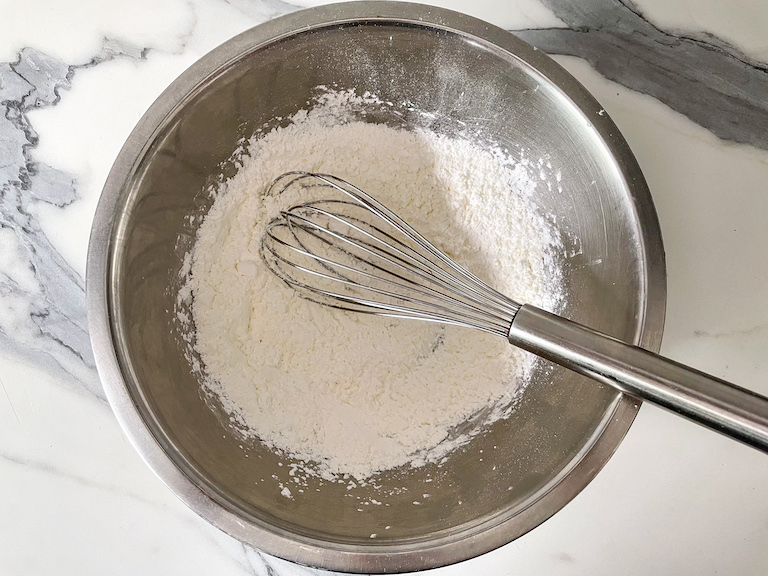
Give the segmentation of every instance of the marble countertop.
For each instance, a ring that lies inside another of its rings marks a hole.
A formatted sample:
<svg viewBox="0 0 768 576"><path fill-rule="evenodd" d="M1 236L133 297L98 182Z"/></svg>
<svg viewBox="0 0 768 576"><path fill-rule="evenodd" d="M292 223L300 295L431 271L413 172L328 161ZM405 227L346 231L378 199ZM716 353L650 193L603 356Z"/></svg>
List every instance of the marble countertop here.
<svg viewBox="0 0 768 576"><path fill-rule="evenodd" d="M216 0L20 2L1 2L0 69L0 532L0 574L210 574L301 575L317 573L247 548L192 513L151 473L121 433L98 382L86 327L84 279L88 234L101 187L123 141L147 107L180 72L212 48L253 25L299 8L279 0ZM761 0L681 0L671 3L660 0L533 0L445 1L437 4L470 13L513 31L556 58L596 96L627 138L647 178L658 211L668 258L668 311L662 354L768 395L768 41L768 5ZM768 574L768 457L646 404L617 453L598 476L571 504L528 535L477 559L435 571L437 575L712 574Z"/></svg>

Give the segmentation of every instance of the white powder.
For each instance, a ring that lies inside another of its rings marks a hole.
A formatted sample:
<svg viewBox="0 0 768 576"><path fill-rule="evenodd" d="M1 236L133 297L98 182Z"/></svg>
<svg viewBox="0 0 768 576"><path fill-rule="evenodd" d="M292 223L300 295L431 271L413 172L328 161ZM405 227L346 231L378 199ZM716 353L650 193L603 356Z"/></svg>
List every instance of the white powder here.
<svg viewBox="0 0 768 576"><path fill-rule="evenodd" d="M302 299L267 270L258 253L264 226L281 208L299 199L263 196L270 182L284 171L301 170L335 174L371 193L470 270L516 300L556 310L561 298L560 275L553 263L560 244L553 227L530 202L539 176L531 177L525 166L512 164L500 151L424 131L407 131L349 119L348 110L376 101L375 97L329 92L312 111L296 114L288 125L251 139L238 173L222 186L199 231L190 262L184 265L189 281L180 297L191 298L196 331L194 345L205 366L204 386L214 394L246 435L253 436L327 478L344 473L362 481L376 472L407 464L416 465L438 460L482 428L478 424L458 433L455 428L479 413L484 425L508 414L535 361L500 338L467 329L361 315L330 309Z"/></svg>

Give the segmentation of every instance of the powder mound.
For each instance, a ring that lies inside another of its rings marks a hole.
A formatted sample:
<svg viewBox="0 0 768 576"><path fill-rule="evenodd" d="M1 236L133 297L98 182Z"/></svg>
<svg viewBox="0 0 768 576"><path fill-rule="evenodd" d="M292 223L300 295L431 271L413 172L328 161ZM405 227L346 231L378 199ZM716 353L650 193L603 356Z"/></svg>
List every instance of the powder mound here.
<svg viewBox="0 0 768 576"><path fill-rule="evenodd" d="M481 411L486 424L507 414L536 361L498 337L462 328L367 316L326 308L303 299L269 272L258 253L265 225L282 208L301 199L263 195L272 180L284 172L297 170L335 174L372 194L463 265L498 290L519 301L556 310L563 291L554 256L561 247L553 227L530 201L538 181L522 165L513 163L498 149L422 130L408 131L349 117L345 111L375 101L375 97L330 92L310 110L296 114L287 125L255 136L248 142L239 172L216 191L216 199L201 225L191 256L185 298L191 293L196 332L194 346L205 366L204 386L239 424L244 433L307 464L326 478L346 474L362 480L381 470L438 460L478 430L477 425L457 436L454 429Z"/></svg>

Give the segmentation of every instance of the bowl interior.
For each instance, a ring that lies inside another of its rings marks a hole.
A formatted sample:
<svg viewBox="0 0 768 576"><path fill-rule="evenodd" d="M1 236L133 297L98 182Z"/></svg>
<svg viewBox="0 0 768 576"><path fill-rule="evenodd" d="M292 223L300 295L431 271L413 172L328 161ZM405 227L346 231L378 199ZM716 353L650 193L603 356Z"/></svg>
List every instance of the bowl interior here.
<svg viewBox="0 0 768 576"><path fill-rule="evenodd" d="M461 126L508 149L512 156L543 159L562 174L562 190L540 185L536 201L556 218L566 245L562 262L569 296L563 315L629 341L638 342L645 318L647 267L634 195L608 147L579 108L558 87L524 61L473 36L416 23L369 21L320 27L287 36L240 54L190 93L159 126L123 190L110 247L109 298L112 328L125 383L148 428L178 467L218 504L247 522L310 544L388 551L428 547L431 542L464 539L524 513L566 477L608 425L622 397L609 389L542 361L516 412L458 451L443 465L385 473L376 478L376 485L348 490L345 484L311 484L291 499L280 497L278 482L290 485L288 461L256 442L246 443L227 426L217 407L203 397L180 338L173 308L184 254L192 245L199 221L188 217L207 213L211 200L204 189L236 170L229 158L241 140L307 106L319 85L372 92L396 104L408 101L417 109L436 113L432 119L401 108L402 115L378 112L374 120L407 127L424 126L447 132ZM508 539L523 533L551 514L553 509L510 529ZM386 492L386 505L360 505L373 498L380 501Z"/></svg>

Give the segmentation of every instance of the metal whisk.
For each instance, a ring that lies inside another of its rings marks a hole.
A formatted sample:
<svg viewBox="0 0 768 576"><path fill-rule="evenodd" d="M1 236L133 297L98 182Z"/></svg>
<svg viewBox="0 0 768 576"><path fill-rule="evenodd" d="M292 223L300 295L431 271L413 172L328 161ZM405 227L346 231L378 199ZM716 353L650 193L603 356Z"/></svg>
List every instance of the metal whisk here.
<svg viewBox="0 0 768 576"><path fill-rule="evenodd" d="M282 194L296 186L321 199L296 204L268 223L262 240L261 255L269 269L307 299L331 307L363 313L435 322L473 328L507 338L512 344L634 396L647 400L742 442L768 453L768 398L595 331L535 307L516 302L493 289L449 257L388 208L362 190L333 175L291 171L275 179L266 194Z"/></svg>

